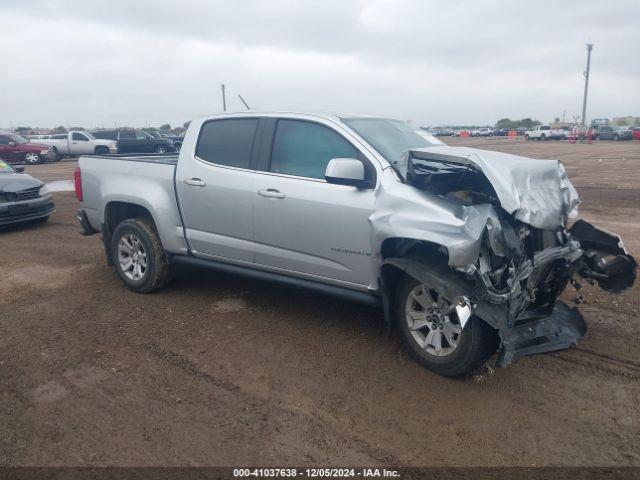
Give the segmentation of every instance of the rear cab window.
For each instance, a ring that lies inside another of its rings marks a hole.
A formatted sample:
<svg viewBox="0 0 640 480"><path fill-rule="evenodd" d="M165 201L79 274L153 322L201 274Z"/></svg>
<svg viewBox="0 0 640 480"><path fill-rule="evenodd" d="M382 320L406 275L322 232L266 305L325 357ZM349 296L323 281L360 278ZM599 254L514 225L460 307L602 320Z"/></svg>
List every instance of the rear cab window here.
<svg viewBox="0 0 640 480"><path fill-rule="evenodd" d="M213 164L246 169L250 168L253 146L259 120L258 118L216 119L205 122L201 128L196 148L196 156L200 159Z"/></svg>

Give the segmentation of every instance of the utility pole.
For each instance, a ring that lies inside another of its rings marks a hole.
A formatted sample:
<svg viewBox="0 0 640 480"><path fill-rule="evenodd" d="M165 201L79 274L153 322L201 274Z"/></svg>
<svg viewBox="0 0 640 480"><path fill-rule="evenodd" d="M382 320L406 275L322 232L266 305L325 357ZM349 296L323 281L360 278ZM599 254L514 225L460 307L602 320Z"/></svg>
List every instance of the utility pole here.
<svg viewBox="0 0 640 480"><path fill-rule="evenodd" d="M221 83L222 99L223 111L226 112L226 100L225 85Z"/></svg>
<svg viewBox="0 0 640 480"><path fill-rule="evenodd" d="M584 73L585 79L585 83L583 99L582 118L582 125L586 125L586 109L587 101L588 87L590 71L590 62L591 52L594 44L586 43L587 55L587 62L586 69Z"/></svg>
<svg viewBox="0 0 640 480"><path fill-rule="evenodd" d="M250 108L246 101L243 98L239 93L238 96L242 103L243 103L247 110L250 110Z"/></svg>

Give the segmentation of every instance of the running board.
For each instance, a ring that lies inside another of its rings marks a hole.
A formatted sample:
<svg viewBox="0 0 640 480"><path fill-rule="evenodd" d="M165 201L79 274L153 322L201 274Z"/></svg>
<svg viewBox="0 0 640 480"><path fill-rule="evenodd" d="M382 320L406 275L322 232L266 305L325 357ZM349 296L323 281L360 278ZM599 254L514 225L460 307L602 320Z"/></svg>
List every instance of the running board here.
<svg viewBox="0 0 640 480"><path fill-rule="evenodd" d="M381 298L370 293L362 292L350 289L280 274L211 260L202 259L191 256L176 255L172 257L172 262L176 263L228 273L264 281L268 281L311 290L327 295L370 306L379 307L382 305Z"/></svg>

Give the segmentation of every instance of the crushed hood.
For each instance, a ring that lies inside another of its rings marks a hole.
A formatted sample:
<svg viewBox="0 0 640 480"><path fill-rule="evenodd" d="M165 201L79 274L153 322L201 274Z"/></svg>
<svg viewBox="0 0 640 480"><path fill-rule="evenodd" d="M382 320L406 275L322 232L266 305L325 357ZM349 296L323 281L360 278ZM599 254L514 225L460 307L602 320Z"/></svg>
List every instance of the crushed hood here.
<svg viewBox="0 0 640 480"><path fill-rule="evenodd" d="M503 209L517 219L534 227L542 229L553 229L565 225L567 219L577 217L577 209L580 199L575 189L569 180L562 164L557 160L539 160L498 152L462 147L435 146L426 148L408 150L396 166L406 181L411 158L451 164L458 164L478 169L491 184Z"/></svg>

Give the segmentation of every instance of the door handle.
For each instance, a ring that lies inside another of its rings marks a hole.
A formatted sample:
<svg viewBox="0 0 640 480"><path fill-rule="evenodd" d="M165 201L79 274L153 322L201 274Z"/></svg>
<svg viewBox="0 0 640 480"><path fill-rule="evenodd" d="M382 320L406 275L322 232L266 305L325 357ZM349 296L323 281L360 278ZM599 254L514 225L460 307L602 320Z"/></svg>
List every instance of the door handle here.
<svg viewBox="0 0 640 480"><path fill-rule="evenodd" d="M206 186L206 182L198 178L190 178L192 179L188 179L184 180L184 183L191 186L195 186L202 187Z"/></svg>
<svg viewBox="0 0 640 480"><path fill-rule="evenodd" d="M285 198L286 194L282 193L276 189L269 189L265 190L259 190L258 193L261 196L271 198L281 199Z"/></svg>

